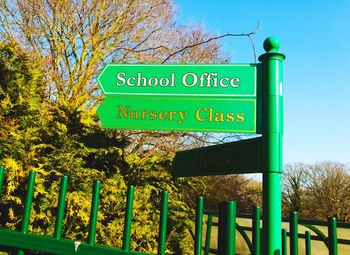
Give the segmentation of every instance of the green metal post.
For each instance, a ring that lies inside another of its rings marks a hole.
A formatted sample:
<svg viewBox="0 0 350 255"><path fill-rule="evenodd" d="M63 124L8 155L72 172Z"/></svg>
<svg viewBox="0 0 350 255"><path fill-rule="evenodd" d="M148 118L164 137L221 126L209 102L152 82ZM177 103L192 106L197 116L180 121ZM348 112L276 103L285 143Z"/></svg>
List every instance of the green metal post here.
<svg viewBox="0 0 350 255"><path fill-rule="evenodd" d="M30 222L30 218L32 203L34 191L35 182L36 172L34 171L30 171L27 184L27 188L24 207L23 219L20 232L21 231L23 233L27 233L28 231L29 226ZM17 253L17 255L24 255L24 251L20 250L18 250Z"/></svg>
<svg viewBox="0 0 350 255"><path fill-rule="evenodd" d="M219 205L219 228L218 233L219 231L218 238L218 255L235 255L236 233L236 203L233 201L229 201L227 202L221 202Z"/></svg>
<svg viewBox="0 0 350 255"><path fill-rule="evenodd" d="M281 254L281 228L282 224L281 193L281 175L283 166L282 157L283 116L282 73L282 62L286 56L278 52L280 45L279 40L275 37L269 37L264 42L264 48L267 52L260 56L262 76L261 92L262 106L262 125L261 129L262 137L262 157L261 168L263 175L263 255L276 255Z"/></svg>
<svg viewBox="0 0 350 255"><path fill-rule="evenodd" d="M252 226L252 239L253 251L253 255L259 255L261 254L260 247L261 242L260 239L260 208L256 206L255 205L253 209Z"/></svg>
<svg viewBox="0 0 350 255"><path fill-rule="evenodd" d="M287 231L284 229L282 229L282 255L287 255Z"/></svg>
<svg viewBox="0 0 350 255"><path fill-rule="evenodd" d="M298 216L297 212L293 211L291 211L290 214L290 221L289 225L290 229L290 255L298 255Z"/></svg>
<svg viewBox="0 0 350 255"><path fill-rule="evenodd" d="M95 243L96 230L98 211L98 207L100 195L100 188L101 184L99 180L94 183L92 201L90 215L89 231L88 238L88 244L90 245L94 245Z"/></svg>
<svg viewBox="0 0 350 255"><path fill-rule="evenodd" d="M305 234L305 254L307 255L311 255L311 235L309 231L306 231Z"/></svg>
<svg viewBox="0 0 350 255"><path fill-rule="evenodd" d="M328 241L329 255L338 255L337 238L337 225L336 220L333 216L333 218L328 218Z"/></svg>
<svg viewBox="0 0 350 255"><path fill-rule="evenodd" d="M212 220L213 216L212 214L208 214L207 223L206 235L205 244L204 255L209 255L210 249L211 234L212 226Z"/></svg>
<svg viewBox="0 0 350 255"><path fill-rule="evenodd" d="M199 255L201 254L202 246L202 237L203 219L203 212L204 202L203 197L198 197L197 202L196 215L195 234L195 242L194 253L195 255Z"/></svg>
<svg viewBox="0 0 350 255"><path fill-rule="evenodd" d="M3 165L0 165L0 197L1 195L3 183L3 181L5 169Z"/></svg>
<svg viewBox="0 0 350 255"><path fill-rule="evenodd" d="M54 234L54 238L59 239L61 238L62 232L63 223L65 206L66 195L67 191L68 181L68 176L63 176L61 179L60 194L59 192L58 204L56 221Z"/></svg>
<svg viewBox="0 0 350 255"><path fill-rule="evenodd" d="M134 186L129 186L128 189L127 194L126 209L124 225L123 242L123 248L122 246L123 251L129 251L130 249L131 232L132 212L133 208L134 192Z"/></svg>
<svg viewBox="0 0 350 255"><path fill-rule="evenodd" d="M160 223L159 230L158 249L158 255L165 255L166 245L166 231L167 223L168 203L168 193L164 191L162 193L161 204L161 208Z"/></svg>

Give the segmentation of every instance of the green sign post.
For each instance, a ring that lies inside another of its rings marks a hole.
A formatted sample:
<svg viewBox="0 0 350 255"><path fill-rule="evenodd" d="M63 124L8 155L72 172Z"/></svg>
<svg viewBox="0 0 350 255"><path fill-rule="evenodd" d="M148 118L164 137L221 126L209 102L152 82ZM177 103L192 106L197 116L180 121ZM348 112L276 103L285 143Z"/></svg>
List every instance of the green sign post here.
<svg viewBox="0 0 350 255"><path fill-rule="evenodd" d="M281 247L282 240L281 239L282 214L281 210L282 206L281 202L282 198L281 191L281 177L283 166L282 144L283 128L283 78L282 63L286 56L278 52L280 45L279 40L274 37L269 37L264 42L264 48L266 53L260 56L262 72L262 118L262 157L263 187L263 254L271 255L282 254Z"/></svg>
<svg viewBox="0 0 350 255"><path fill-rule="evenodd" d="M174 163L175 175L180 176L191 176L221 174L248 173L254 172L263 174L263 243L263 255L274 255L281 254L281 191L283 123L282 64L285 56L278 52L280 46L278 38L270 37L264 41L265 53L259 57L260 64L232 65L121 65L110 64L106 66L98 77L98 83L105 98L96 111L104 128L155 130L217 132L246 133L259 133L261 137L229 144L182 152L176 155Z"/></svg>

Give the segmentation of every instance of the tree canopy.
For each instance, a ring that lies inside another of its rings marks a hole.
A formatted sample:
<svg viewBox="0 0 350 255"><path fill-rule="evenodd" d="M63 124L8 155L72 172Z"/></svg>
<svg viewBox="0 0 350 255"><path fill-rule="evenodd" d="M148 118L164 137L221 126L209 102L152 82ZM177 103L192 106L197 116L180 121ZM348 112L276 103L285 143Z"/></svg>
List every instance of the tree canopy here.
<svg viewBox="0 0 350 255"><path fill-rule="evenodd" d="M283 196L286 210L292 209L299 212L302 217L323 220L327 217L334 217L341 221L350 221L350 215L349 205L350 197L350 170L348 166L335 162L324 162L316 164L310 165L298 163L292 164L286 166L283 178Z"/></svg>
<svg viewBox="0 0 350 255"><path fill-rule="evenodd" d="M155 252L157 232L154 222L159 216L159 191L164 190L169 192L169 206L187 213L179 215L171 210L169 221L168 253L190 254L193 241L189 231L193 226L191 205L186 202L185 193L202 185L202 181L189 178L174 179L169 172L171 160L176 150L193 146L194 142L204 143L203 134L168 132L154 132L111 130L102 130L95 113L96 107L102 99L95 80L97 74L106 63L154 63L169 58L168 62L226 62L217 43L213 42L186 49L176 54L171 54L191 43L203 41L210 36L199 26L178 25L175 21L175 7L171 0L101 0L28 0L1 1L0 2L0 89L1 110L0 115L1 128L0 163L6 166L6 180L1 209L1 225L12 228L20 227L26 178L30 170L37 171L37 177L30 231L49 234L53 232L55 208L57 201L60 176L68 174L69 180L64 235L75 240L86 239L92 183L101 179L102 187L97 243L121 247L126 188L130 185L136 185L135 215L133 223L132 248L140 251Z"/></svg>

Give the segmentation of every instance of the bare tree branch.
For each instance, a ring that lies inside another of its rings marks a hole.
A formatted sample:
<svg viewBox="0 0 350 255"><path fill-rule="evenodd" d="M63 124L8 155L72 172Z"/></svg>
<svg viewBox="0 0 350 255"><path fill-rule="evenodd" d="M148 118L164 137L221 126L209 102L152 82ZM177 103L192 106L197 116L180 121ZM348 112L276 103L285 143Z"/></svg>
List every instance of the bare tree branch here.
<svg viewBox="0 0 350 255"><path fill-rule="evenodd" d="M169 56L162 61L162 65L163 64L169 60L169 59L178 54L188 49L196 47L201 45L206 44L212 41L221 39L227 37L248 37L251 42L252 48L253 48L254 58L255 63L256 61L256 51L254 42L252 38L252 35L256 34L256 33L260 28L260 23L258 20L257 26L255 29L247 33L229 33L222 35L214 37L212 37L204 41L199 42L191 45L188 45L170 54L169 55Z"/></svg>

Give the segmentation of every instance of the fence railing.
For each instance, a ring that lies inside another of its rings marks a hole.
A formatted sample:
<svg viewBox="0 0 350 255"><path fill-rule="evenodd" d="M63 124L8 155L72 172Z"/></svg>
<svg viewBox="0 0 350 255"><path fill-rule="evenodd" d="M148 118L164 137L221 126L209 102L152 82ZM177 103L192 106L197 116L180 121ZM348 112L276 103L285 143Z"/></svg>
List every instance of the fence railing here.
<svg viewBox="0 0 350 255"><path fill-rule="evenodd" d="M131 225L133 213L134 187L130 186L127 191L122 248L106 247L95 243L97 219L101 185L99 181L94 182L87 241L75 241L62 238L62 231L68 183L68 176L62 176L61 181L54 232L53 236L28 233L35 183L36 172L31 171L28 178L23 211L23 217L20 231L0 228L0 246L17 249L17 255L23 255L27 249L52 254L67 255L74 254L85 255L102 254L107 255L146 254L130 250L131 242ZM260 207L254 207L251 214L236 214L236 203L231 201L220 203L218 212L204 210L204 199L200 196L197 202L194 238L194 255L209 254L231 255L236 254L236 232L243 238L249 250L249 254L260 255L263 249L262 245ZM327 222L299 219L297 212L291 212L289 218L283 218L283 222L289 222L289 232L286 228L281 229L282 241L282 255L287 255L288 246L287 241L289 235L289 255L298 255L298 245L301 238L305 239L305 254L312 254L312 240L322 241L328 249L330 255L338 255L338 244L350 245L350 239L337 238L337 228L346 228L350 230L350 224L337 222L334 218L329 218ZM166 233L168 209L168 197L167 192L162 192L160 214L157 255L165 255L166 247ZM248 226L238 224L238 218L250 219L252 223ZM4 175L4 168L0 165L0 194L1 194ZM309 230L304 233L299 233L298 229L300 224ZM217 249L210 246L214 237L217 244ZM327 234L320 230L320 227L327 227ZM213 227L217 228L217 236L212 234ZM203 231L204 223L207 228Z"/></svg>
<svg viewBox="0 0 350 255"><path fill-rule="evenodd" d="M111 255L124 255L128 254L133 255L141 255L145 253L130 251L131 237L131 227L134 193L134 187L130 186L127 192L127 196L122 248L113 248L95 244L98 208L100 197L100 191L101 183L98 181L94 182L89 224L88 237L85 242L62 239L62 230L66 197L68 182L68 177L64 175L61 179L61 183L56 214L56 222L53 236L48 236L36 234L28 233L35 182L36 172L31 171L28 178L23 213L22 224L19 231L0 228L0 246L18 249L16 255L23 255L25 250L30 250L52 254L65 255L77 254L84 255L94 255L98 254ZM158 255L164 255L166 247L166 234L168 203L168 196L167 192L162 192L160 215L158 245ZM1 193L4 175L4 167L0 166L0 195Z"/></svg>
<svg viewBox="0 0 350 255"><path fill-rule="evenodd" d="M328 218L328 221L320 221L305 219L298 219L298 215L297 212L291 212L289 217L284 217L283 222L289 224L289 232L286 228L282 228L281 232L282 236L282 255L298 255L298 251L300 247L299 239L304 239L305 255L315 254L319 254L320 252L312 249L312 241L321 241L327 249L329 255L338 255L338 245L348 245L350 251L350 223L337 222L335 218ZM260 255L263 248L262 246L261 235L262 231L261 226L260 211L260 207L253 207L252 214L236 214L237 221L235 224L236 232L239 233L247 246L249 250L249 254L256 255ZM203 247L204 253L205 255L212 254L220 254L220 246L216 249L210 246L212 238L220 238L219 235L213 237L212 232L213 227L219 228L220 213L216 211L205 210L203 214L206 218L205 225L206 223L205 243ZM349 239L346 239L337 237L337 229L342 228L349 230ZM243 219L251 219L251 226L242 226L238 223L238 219ZM304 233L300 233L299 228L302 226L309 230ZM327 235L319 228L321 227L327 227ZM287 242L289 236L289 247Z"/></svg>

